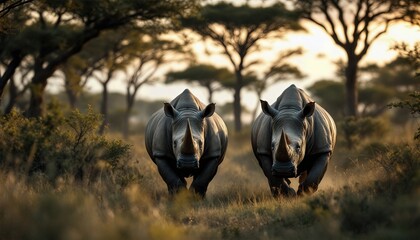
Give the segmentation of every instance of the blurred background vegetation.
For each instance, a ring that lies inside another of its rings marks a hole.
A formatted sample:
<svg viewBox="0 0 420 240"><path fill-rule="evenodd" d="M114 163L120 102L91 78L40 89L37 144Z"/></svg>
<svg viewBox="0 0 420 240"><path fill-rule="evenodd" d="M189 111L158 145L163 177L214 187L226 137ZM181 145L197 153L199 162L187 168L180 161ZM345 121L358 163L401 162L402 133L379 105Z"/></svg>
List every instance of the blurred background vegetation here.
<svg viewBox="0 0 420 240"><path fill-rule="evenodd" d="M245 1L238 3L218 1L144 0L118 1L0 0L0 207L0 239L283 239L320 238L415 239L420 221L420 150L419 40L415 44L393 43L389 52L397 53L396 58L381 64L361 61L375 42L395 22L404 21L419 30L419 7L417 1L328 1ZM298 81L307 77L300 66L289 61L295 56L306 55L302 48L284 50L269 64L249 55L258 56L262 40L283 38L290 32L305 31L305 22L311 22L324 31L346 54L344 59L333 59L337 69L334 79L320 79L312 82L305 90L334 117L338 127L337 146L325 178L316 194L296 199L272 199L264 175L253 156L249 140L250 124L259 112L259 105L245 106L242 92L251 91L259 98L278 81ZM144 147L144 127L151 115L167 100L148 101L148 95L139 96L139 91L143 86L157 83L180 84L206 89L208 95L199 99L211 102L219 90L231 94L233 101L217 107L217 111L227 122L230 132L230 141L226 157L209 189L207 199L199 201L185 192L171 199ZM195 41L212 42L230 62L225 68L200 62L191 49ZM159 76L166 64L185 62L185 69L167 71ZM119 80L124 85L125 93L113 91L110 82ZM92 93L87 86L92 83L101 87L101 93ZM59 84L62 91L49 92L46 87Z"/></svg>

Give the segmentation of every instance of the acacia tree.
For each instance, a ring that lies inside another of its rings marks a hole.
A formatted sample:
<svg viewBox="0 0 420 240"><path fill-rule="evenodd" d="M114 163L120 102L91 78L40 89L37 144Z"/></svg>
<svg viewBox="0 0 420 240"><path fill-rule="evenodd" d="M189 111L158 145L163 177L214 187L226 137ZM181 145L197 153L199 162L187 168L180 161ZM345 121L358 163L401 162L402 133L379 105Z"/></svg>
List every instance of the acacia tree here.
<svg viewBox="0 0 420 240"><path fill-rule="evenodd" d="M0 104L2 101L2 96L8 82L14 75L16 71L22 63L29 52L20 46L27 45L30 40L22 36L27 31L20 29L30 17L25 10L22 5L28 4L31 1L5 1L0 4L0 59L1 63L0 74Z"/></svg>
<svg viewBox="0 0 420 240"><path fill-rule="evenodd" d="M284 5L280 3L267 7L253 7L246 4L241 6L237 6L229 3L220 2L213 5L205 5L202 9L199 17L184 19L183 25L197 33L204 39L209 39L222 49L222 53L229 59L234 71L235 77L233 110L234 114L235 130L240 131L242 127L241 116L241 91L244 86L244 72L251 66L258 62L254 61L247 61L247 56L258 49L258 44L260 40L274 37L278 37L287 30L297 30L301 28L297 21L297 13L287 10Z"/></svg>
<svg viewBox="0 0 420 240"><path fill-rule="evenodd" d="M102 62L102 58L106 57L104 53L97 50L99 49L93 49L88 47L84 47L84 49L79 53L73 56L59 67L59 68L63 74L64 79L65 91L71 108L76 108L78 101L83 89L94 72L100 70Z"/></svg>
<svg viewBox="0 0 420 240"><path fill-rule="evenodd" d="M102 97L100 111L103 117L103 121L99 129L99 134L103 134L106 126L109 120L108 111L108 96L109 92L108 85L114 79L115 75L118 71L123 71L130 62L130 56L127 55L127 49L129 46L126 41L128 33L124 30L116 32L114 31L110 31L106 32L100 37L87 45L93 50L89 52L98 52L103 55L97 59L99 59L97 63L98 69L91 74L102 86Z"/></svg>
<svg viewBox="0 0 420 240"><path fill-rule="evenodd" d="M133 34L131 37L127 47L126 48L131 60L130 64L126 67L127 78L126 95L126 109L124 119L123 134L126 139L129 135L129 121L135 101L138 92L143 85L152 83L156 72L162 64L168 61L166 56L170 54L170 52L175 52L180 51L180 47L177 43L164 40L156 36L148 34Z"/></svg>
<svg viewBox="0 0 420 240"><path fill-rule="evenodd" d="M1 19L7 16L9 13L14 11L15 9L20 8L20 7L33 1L34 0L4 0L0 1L0 19Z"/></svg>
<svg viewBox="0 0 420 240"><path fill-rule="evenodd" d="M189 66L185 69L181 71L174 71L167 73L166 83L171 83L181 81L193 82L198 84L206 89L208 93L208 102L211 103L213 102L213 96L214 92L221 90L225 87L223 83L227 80L231 80L234 76L228 69L224 68L218 68L211 65L203 64L194 64Z"/></svg>
<svg viewBox="0 0 420 240"><path fill-rule="evenodd" d="M27 60L29 59L24 59L19 67L16 71L17 74L15 74L10 78L8 88L8 102L5 108L4 113L5 114L9 114L16 105L21 97L28 92L30 83L30 75L32 67L31 66L33 61Z"/></svg>
<svg viewBox="0 0 420 240"><path fill-rule="evenodd" d="M419 23L418 14L418 1L414 0L317 0L313 1L299 0L293 0L295 7L302 12L302 17L322 28L333 40L337 45L345 51L346 55L345 81L346 95L347 115L353 116L357 116L358 95L357 74L360 62L367 53L372 44L382 35L387 32L390 25L398 20L405 20Z"/></svg>
<svg viewBox="0 0 420 240"><path fill-rule="evenodd" d="M31 12L30 16L32 19L22 26L30 30L30 35L27 37L32 41L26 45L16 46L15 50L24 49L30 49L35 59L30 89L31 91L30 106L26 114L31 117L41 116L42 112L43 96L48 80L58 68L62 64L67 61L70 57L79 52L86 43L99 36L100 33L108 29L113 29L130 24L137 27L141 27L148 24L158 25L162 24L170 24L174 18L184 15L190 14L196 4L196 1L170 0L145 1L143 0L124 1L102 0L92 0L88 1L76 0L67 0L63 1L51 0L45 0L43 1L34 1L23 6ZM10 61L9 66L16 65L16 61ZM0 83L3 84L3 80L7 80L11 78L4 78ZM159 21L165 19L167 21Z"/></svg>
<svg viewBox="0 0 420 240"><path fill-rule="evenodd" d="M255 119L257 113L260 106L260 100L263 93L268 87L276 83L276 82L283 81L291 79L301 79L305 76L299 69L299 68L293 65L286 62L288 58L293 57L291 56L299 55L303 53L302 49L298 48L298 49L287 50L279 54L276 60L272 62L268 68L264 73L263 77L251 85L251 89L255 91L257 96L257 102L252 114L252 119Z"/></svg>

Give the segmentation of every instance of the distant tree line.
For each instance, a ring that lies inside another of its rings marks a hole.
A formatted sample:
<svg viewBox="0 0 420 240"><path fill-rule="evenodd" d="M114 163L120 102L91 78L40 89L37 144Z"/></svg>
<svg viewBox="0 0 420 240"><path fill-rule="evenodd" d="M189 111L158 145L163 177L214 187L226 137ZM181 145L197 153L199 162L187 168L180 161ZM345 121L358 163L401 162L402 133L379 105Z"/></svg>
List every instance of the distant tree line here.
<svg viewBox="0 0 420 240"><path fill-rule="evenodd" d="M167 84L179 81L194 83L205 88L208 93L208 101L213 101L213 93L222 90L231 90L235 131L242 131L242 116L241 93L244 89L253 90L259 99L265 90L278 81L291 79L296 80L306 77L298 67L289 63L290 58L304 53L303 49L286 49L276 54L277 58L270 63L258 56L262 41L278 39L292 31L304 31L301 20L310 22L322 28L346 54L346 59L339 63L338 81L319 81L309 89L321 102L339 116L378 115L385 109L386 104L379 103L395 97L394 87L400 92L418 87L415 80L411 80L412 70L402 57L382 67L374 65L361 66L360 62L374 42L387 31L390 25L399 20L419 24L418 5L415 0L393 1L356 0L278 1L271 5L246 2L240 5L228 1L209 4L205 1L162 0L152 1L137 0L129 1L94 0L90 1L74 0L70 1L44 0L6 0L0 2L0 101L8 114L13 107L21 107L27 117L40 117L44 115L45 89L50 82L63 78L65 92L71 107L75 109L88 81L97 81L102 87L100 110L104 120L98 131L102 134L109 121L108 107L109 103L110 82L120 76L125 79L126 92L123 133L127 137L129 133L129 121L140 87L157 81L156 73L161 66L175 59L186 62L189 66L183 70L169 71L165 80ZM221 68L196 61L189 61L192 54L189 37L181 38L195 33L204 42L211 43L218 48L215 53L226 57L230 65ZM360 83L361 75L370 77L369 81ZM4 103L4 92L7 92L8 102ZM21 100L25 94L29 96L27 102ZM258 107L258 103L252 113L255 118Z"/></svg>

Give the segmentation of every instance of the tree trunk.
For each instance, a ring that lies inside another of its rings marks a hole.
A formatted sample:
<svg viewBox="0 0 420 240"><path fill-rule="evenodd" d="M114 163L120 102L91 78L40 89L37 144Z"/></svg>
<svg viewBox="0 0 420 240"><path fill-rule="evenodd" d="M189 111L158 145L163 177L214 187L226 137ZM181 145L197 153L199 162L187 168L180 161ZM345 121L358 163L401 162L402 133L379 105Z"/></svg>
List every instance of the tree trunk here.
<svg viewBox="0 0 420 240"><path fill-rule="evenodd" d="M16 102L18 95L18 90L16 86L15 82L13 78L11 78L9 82L9 101L5 109L5 114L9 114L12 110L16 103Z"/></svg>
<svg viewBox="0 0 420 240"><path fill-rule="evenodd" d="M235 131L239 133L242 129L241 115L242 111L241 106L241 93L243 78L241 71L236 71L235 76L236 74L236 83L234 91L234 100L233 104L234 118Z"/></svg>
<svg viewBox="0 0 420 240"><path fill-rule="evenodd" d="M105 131L105 128L108 123L109 119L108 118L108 93L107 86L108 82L102 83L103 86L102 99L100 111L101 115L102 113L103 120L98 133L101 135L103 135Z"/></svg>
<svg viewBox="0 0 420 240"><path fill-rule="evenodd" d="M253 111L252 116L252 120L255 120L257 116L258 109L260 108L260 101L262 93L263 92L259 92L258 90L257 95L257 100L256 105Z"/></svg>
<svg viewBox="0 0 420 240"><path fill-rule="evenodd" d="M347 116L357 116L358 96L357 80L358 60L355 58L357 57L349 56L347 66L345 70L346 84L346 94L347 112Z"/></svg>
<svg viewBox="0 0 420 240"><path fill-rule="evenodd" d="M206 87L208 91L208 102L209 104L213 102L213 91L212 87L208 85L207 87L206 85Z"/></svg>
<svg viewBox="0 0 420 240"><path fill-rule="evenodd" d="M132 108L134 104L134 95L131 95L129 91L129 89L127 89L126 101L127 105L126 112L125 111L123 130L123 135L125 139L128 139L129 135L129 130L130 130L129 126L130 122L129 122L132 110Z"/></svg>
<svg viewBox="0 0 420 240"><path fill-rule="evenodd" d="M4 73L0 78L0 103L1 103L3 95L4 90L9 80L14 74L17 68L20 64L23 58L22 54L16 53L10 63L8 65Z"/></svg>
<svg viewBox="0 0 420 240"><path fill-rule="evenodd" d="M26 114L29 117L38 117L42 116L44 112L43 108L44 96L45 89L47 85L47 81L49 77L53 74L54 71L40 70L39 71L35 71L34 75L32 79L30 88L31 94L30 100L29 107Z"/></svg>
<svg viewBox="0 0 420 240"><path fill-rule="evenodd" d="M78 93L76 92L68 86L67 85L65 90L68 98L68 99L70 106L73 109L75 109L78 101Z"/></svg>

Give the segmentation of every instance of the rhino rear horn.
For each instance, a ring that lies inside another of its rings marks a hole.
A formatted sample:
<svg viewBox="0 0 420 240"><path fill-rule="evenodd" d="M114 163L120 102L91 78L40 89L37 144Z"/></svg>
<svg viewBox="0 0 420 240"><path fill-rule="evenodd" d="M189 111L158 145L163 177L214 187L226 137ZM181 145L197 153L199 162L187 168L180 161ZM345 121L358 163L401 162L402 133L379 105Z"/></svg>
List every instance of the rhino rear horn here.
<svg viewBox="0 0 420 240"><path fill-rule="evenodd" d="M186 154L193 154L195 153L193 137L192 136L191 128L189 120L187 120L187 125L186 130L181 148L181 153Z"/></svg>
<svg viewBox="0 0 420 240"><path fill-rule="evenodd" d="M289 145L289 139L286 133L282 130L282 131L279 144L275 155L277 160L282 160L287 161L291 159Z"/></svg>

